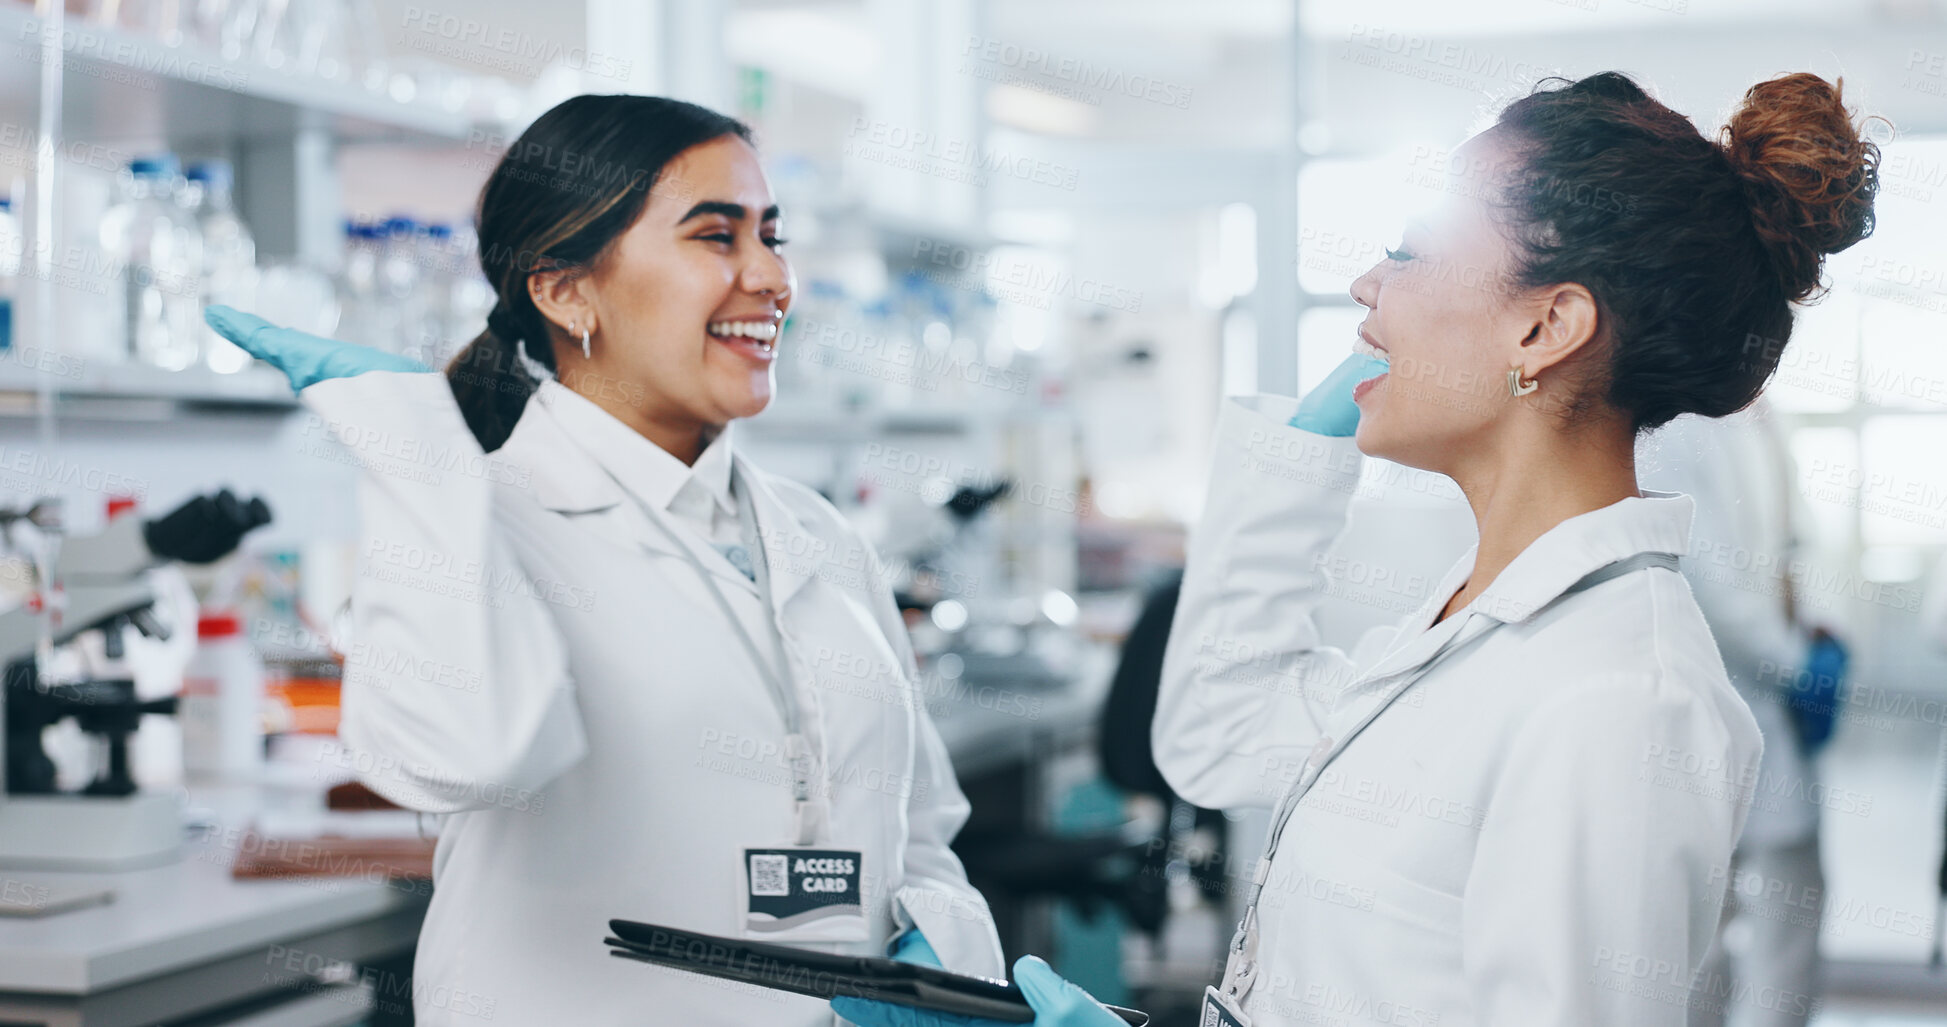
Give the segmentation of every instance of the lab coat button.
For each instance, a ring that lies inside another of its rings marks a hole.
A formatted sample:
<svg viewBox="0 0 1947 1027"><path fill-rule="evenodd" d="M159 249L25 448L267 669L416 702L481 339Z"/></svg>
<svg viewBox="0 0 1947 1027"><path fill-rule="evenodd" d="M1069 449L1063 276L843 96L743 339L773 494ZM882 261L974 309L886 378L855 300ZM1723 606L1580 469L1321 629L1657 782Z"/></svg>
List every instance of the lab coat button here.
<svg viewBox="0 0 1947 1027"><path fill-rule="evenodd" d="M1315 768L1321 766L1331 752L1334 741L1328 737L1321 737L1314 745L1307 759L1307 763Z"/></svg>

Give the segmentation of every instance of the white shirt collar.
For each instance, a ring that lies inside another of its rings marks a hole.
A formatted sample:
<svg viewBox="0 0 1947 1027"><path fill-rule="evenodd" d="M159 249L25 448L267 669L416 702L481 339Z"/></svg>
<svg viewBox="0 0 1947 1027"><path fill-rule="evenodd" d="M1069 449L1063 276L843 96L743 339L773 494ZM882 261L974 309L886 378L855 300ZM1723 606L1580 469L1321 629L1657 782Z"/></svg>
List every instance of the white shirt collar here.
<svg viewBox="0 0 1947 1027"><path fill-rule="evenodd" d="M1695 501L1683 494L1642 490L1642 496L1622 499L1611 505L1563 520L1529 544L1468 607L1475 611L1509 622L1521 622L1587 574L1613 562L1649 550L1687 556ZM1457 588L1472 566L1477 546L1448 577ZM1450 590L1437 601L1441 602L1451 596Z"/></svg>
<svg viewBox="0 0 1947 1027"><path fill-rule="evenodd" d="M731 489L733 429L729 424L704 449L693 465L689 466L594 403L551 378L542 381L535 395L562 427L583 444L587 452L633 494L656 510L675 511L680 497L694 497L682 505L714 506L725 515L736 515Z"/></svg>

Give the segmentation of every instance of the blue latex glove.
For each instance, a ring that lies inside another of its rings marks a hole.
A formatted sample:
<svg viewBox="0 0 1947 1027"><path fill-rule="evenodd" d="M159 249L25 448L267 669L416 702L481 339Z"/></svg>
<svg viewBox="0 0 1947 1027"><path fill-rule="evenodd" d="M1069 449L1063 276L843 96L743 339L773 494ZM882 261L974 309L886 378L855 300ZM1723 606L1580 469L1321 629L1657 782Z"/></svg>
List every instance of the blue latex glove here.
<svg viewBox="0 0 1947 1027"><path fill-rule="evenodd" d="M1843 690L1849 655L1844 645L1828 632L1820 630L1813 634L1805 661L1807 682L1802 686L1795 683L1787 698L1787 709L1807 755L1816 754L1831 738Z"/></svg>
<svg viewBox="0 0 1947 1027"><path fill-rule="evenodd" d="M1335 437L1347 437L1355 435L1360 413L1352 398L1353 389L1357 384L1387 372L1389 365L1386 360L1355 352L1344 361L1320 384L1300 400L1297 411L1288 423L1292 426L1321 435Z"/></svg>
<svg viewBox="0 0 1947 1027"><path fill-rule="evenodd" d="M205 307L204 319L219 334L258 359L264 360L286 375L295 393L321 380L354 376L369 371L430 372L429 367L409 358L370 347L332 340L277 326L257 316L220 305Z"/></svg>
<svg viewBox="0 0 1947 1027"><path fill-rule="evenodd" d="M1024 956L1014 964L1014 977L1035 1012L1034 1027L1127 1027L1122 1019L1104 1007L1080 988L1057 975L1047 963L1035 956ZM897 1004L842 997L833 999L831 1005L837 1014L863 1027L1011 1027L1000 1021L931 1012Z"/></svg>
<svg viewBox="0 0 1947 1027"><path fill-rule="evenodd" d="M944 969L943 963L919 929L915 927L903 933L890 944L890 958L898 961Z"/></svg>

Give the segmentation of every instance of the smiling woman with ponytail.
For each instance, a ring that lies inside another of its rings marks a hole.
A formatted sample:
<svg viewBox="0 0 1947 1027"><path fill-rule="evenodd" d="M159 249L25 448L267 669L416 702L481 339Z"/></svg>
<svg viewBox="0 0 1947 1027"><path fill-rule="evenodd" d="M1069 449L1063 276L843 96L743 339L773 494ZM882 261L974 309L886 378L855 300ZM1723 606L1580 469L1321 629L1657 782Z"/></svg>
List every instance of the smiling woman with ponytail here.
<svg viewBox="0 0 1947 1027"><path fill-rule="evenodd" d="M569 275L582 274L638 219L655 190L677 198L694 185L661 174L674 156L695 145L727 137L750 143L749 129L734 119L694 105L659 97L590 96L572 98L539 117L504 154L482 191L476 225L482 270L498 297L484 332L457 355L447 370L456 399L484 449L492 452L506 440L538 383L527 362L558 376L557 346L572 346L579 357L579 338L545 317L530 294L529 282L536 274Z"/></svg>
<svg viewBox="0 0 1947 1027"><path fill-rule="evenodd" d="M735 450L732 423L766 408L794 282L778 233L782 217L743 124L692 104L647 96L577 96L541 116L511 145L481 193L478 222L482 268L498 297L485 330L438 376L395 355L276 328L248 315L212 307L210 322L248 351L285 371L305 403L336 428L360 461L361 570L352 593L340 736L364 783L403 807L441 816L434 896L420 940L412 990L418 1023L830 1024L824 1002L720 985L607 957L600 938L613 917L860 954L886 954L996 977L1004 971L993 921L948 845L969 812L914 683L917 669L887 582L864 539L816 492L763 471ZM845 886L776 910L757 876L763 859L808 848L828 864L855 867Z"/></svg>

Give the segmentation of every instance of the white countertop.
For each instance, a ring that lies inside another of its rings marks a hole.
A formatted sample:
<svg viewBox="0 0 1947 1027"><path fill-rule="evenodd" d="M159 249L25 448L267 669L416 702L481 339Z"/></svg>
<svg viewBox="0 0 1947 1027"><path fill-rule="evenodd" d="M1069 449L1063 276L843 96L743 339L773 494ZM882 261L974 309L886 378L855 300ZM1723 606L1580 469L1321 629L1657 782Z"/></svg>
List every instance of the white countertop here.
<svg viewBox="0 0 1947 1027"><path fill-rule="evenodd" d="M52 887L60 891L106 885L117 891L111 902L30 918L0 917L0 992L76 995L96 992L425 904L431 887L428 883L386 885L382 880L351 878L232 880L228 864L240 833L233 826L216 828L204 841L185 843L182 859L162 867L113 873L69 873L0 869L0 889L17 896L26 888ZM1020 693L977 687L952 696L928 696L956 764L1025 755L1037 734L1082 726L1097 712L1113 666L1112 654L1091 653L1082 672L1065 687ZM259 800L247 795L222 797L222 824L236 825L263 814Z"/></svg>
<svg viewBox="0 0 1947 1027"><path fill-rule="evenodd" d="M31 918L0 917L0 991L63 994L89 993L424 904L426 884L415 895L410 885L355 878L324 878L281 880L233 880L219 833L211 841L185 844L183 859L163 867L115 873L60 873L0 869L0 884L18 887L111 885L117 893L109 903Z"/></svg>

